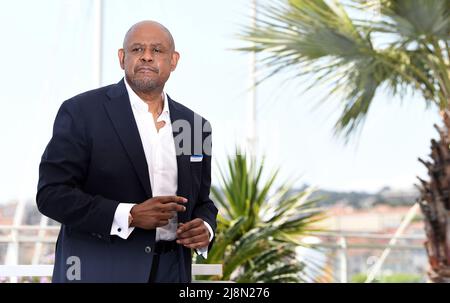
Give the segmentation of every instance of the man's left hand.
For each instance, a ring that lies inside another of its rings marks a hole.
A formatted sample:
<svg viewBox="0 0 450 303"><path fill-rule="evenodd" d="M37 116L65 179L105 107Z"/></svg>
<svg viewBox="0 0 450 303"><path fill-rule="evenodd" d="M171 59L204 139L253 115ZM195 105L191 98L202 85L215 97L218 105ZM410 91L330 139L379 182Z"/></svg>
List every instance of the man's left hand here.
<svg viewBox="0 0 450 303"><path fill-rule="evenodd" d="M208 246L210 241L209 240L210 237L208 229L204 223L202 219L197 218L185 223L180 223L180 224L177 230L177 243L185 246L192 249L196 249L203 248Z"/></svg>

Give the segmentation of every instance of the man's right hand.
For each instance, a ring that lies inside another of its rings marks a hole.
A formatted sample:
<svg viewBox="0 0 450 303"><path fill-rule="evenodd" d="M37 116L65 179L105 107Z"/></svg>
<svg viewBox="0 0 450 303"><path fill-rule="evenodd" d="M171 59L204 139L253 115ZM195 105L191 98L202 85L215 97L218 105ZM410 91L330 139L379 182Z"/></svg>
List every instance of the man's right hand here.
<svg viewBox="0 0 450 303"><path fill-rule="evenodd" d="M188 199L178 196L157 196L159 197L154 197L132 207L130 212L133 219L130 227L136 227L148 230L163 226L168 224L170 218L174 216L176 212L185 212L186 207L178 203L186 203Z"/></svg>

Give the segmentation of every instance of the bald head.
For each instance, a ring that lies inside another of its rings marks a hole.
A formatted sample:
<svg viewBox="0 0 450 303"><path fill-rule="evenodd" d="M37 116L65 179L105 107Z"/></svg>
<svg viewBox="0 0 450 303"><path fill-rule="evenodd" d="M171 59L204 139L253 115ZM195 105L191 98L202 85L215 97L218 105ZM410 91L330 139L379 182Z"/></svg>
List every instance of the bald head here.
<svg viewBox="0 0 450 303"><path fill-rule="evenodd" d="M175 51L175 45L174 40L169 30L165 26L155 21L148 20L142 21L137 23L130 27L130 28L125 35L123 42L123 48L125 49L127 45L129 45L132 40L132 36L139 35L146 32L158 32L164 36L167 40L168 44L170 47L171 51Z"/></svg>

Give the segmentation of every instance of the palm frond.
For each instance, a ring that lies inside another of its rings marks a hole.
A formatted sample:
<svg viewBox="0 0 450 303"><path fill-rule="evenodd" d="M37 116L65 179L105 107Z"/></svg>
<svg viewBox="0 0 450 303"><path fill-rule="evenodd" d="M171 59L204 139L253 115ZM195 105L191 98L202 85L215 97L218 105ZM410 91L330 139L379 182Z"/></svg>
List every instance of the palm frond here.
<svg viewBox="0 0 450 303"><path fill-rule="evenodd" d="M386 29L402 38L411 40L424 39L428 37L439 37L445 39L449 39L450 27L450 20L449 16L450 10L450 2L446 0L382 0L381 12L390 22L386 22Z"/></svg>
<svg viewBox="0 0 450 303"><path fill-rule="evenodd" d="M302 91L318 88L323 92L323 101L338 99L342 101L340 115L335 124L335 135L342 136L347 142L351 135L363 125L378 91L382 89L394 96L402 97L411 92L419 92L429 104L436 104L442 109L447 107L450 96L450 56L449 39L450 35L449 0L380 0L376 7L380 16L376 18L358 18L350 14L350 9L364 15L374 10L373 5L374 1L363 0L333 1L279 0L259 9L259 16L255 27L244 27L239 38L251 44L237 50L260 53L259 65L260 75L259 84L274 76L292 72L292 79L302 83Z"/></svg>

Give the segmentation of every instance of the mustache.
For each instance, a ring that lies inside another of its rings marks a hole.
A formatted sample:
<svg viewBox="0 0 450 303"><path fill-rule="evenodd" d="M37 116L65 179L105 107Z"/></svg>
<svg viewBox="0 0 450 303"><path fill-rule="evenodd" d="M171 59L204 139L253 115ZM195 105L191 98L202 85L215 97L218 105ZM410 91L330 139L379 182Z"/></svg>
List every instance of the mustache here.
<svg viewBox="0 0 450 303"><path fill-rule="evenodd" d="M142 70L149 70L156 73L159 73L159 69L151 66L145 65L140 65L142 66L138 66L135 68L135 72L138 72Z"/></svg>

